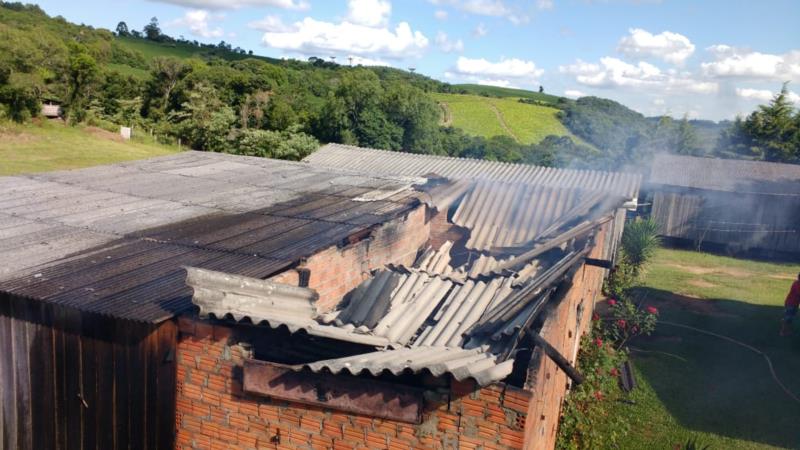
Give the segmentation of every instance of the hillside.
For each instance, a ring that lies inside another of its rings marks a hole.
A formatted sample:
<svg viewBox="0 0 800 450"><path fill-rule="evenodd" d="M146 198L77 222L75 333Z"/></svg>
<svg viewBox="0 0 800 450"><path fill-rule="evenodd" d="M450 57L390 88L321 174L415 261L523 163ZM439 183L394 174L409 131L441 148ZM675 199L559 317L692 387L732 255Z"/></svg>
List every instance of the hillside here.
<svg viewBox="0 0 800 450"><path fill-rule="evenodd" d="M115 134L95 127L71 127L59 122L41 120L34 123L21 125L13 124L0 124L0 176L46 171L78 168L165 155L177 152L178 148L140 141L123 141Z"/></svg>
<svg viewBox="0 0 800 450"><path fill-rule="evenodd" d="M477 136L489 137L502 135L510 137L522 144L537 144L549 135L574 137L557 118L558 108L520 102L518 98L510 97L499 98L457 94L433 94L434 99L440 104L443 116L443 124L463 129L466 133Z"/></svg>

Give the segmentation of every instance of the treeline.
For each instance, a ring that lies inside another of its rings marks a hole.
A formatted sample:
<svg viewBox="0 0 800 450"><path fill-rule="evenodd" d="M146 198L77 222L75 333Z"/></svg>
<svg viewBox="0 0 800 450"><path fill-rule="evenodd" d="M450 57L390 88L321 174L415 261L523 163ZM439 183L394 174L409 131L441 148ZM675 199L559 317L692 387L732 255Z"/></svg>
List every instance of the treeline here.
<svg viewBox="0 0 800 450"><path fill-rule="evenodd" d="M687 155L760 160L789 163L800 163L800 110L792 108L786 84L768 104L762 106L745 118L737 118L734 122L710 123L706 121L676 120L666 116L658 118L648 118L614 101L595 97L583 97L574 102L563 103L560 118L570 131L598 149L597 153L579 161L578 165L609 168L640 167L656 153L673 153Z"/></svg>
<svg viewBox="0 0 800 450"><path fill-rule="evenodd" d="M553 155L541 153L539 146L524 146L503 138L488 139L466 136L461 130L439 127L440 109L427 92L448 90L450 86L424 76L386 67L350 67L312 57L308 61L278 60L242 55L243 50L227 49L225 43L208 48L215 53L192 53L186 58L160 56L148 59L124 40L139 39L165 45L187 46L194 43L165 36L154 17L141 32L134 32L121 22L115 32L70 23L60 17L50 18L38 6L0 2L0 73L2 113L12 120L23 121L38 114L40 102L53 101L61 105L69 123L86 123L113 129L119 125L132 126L135 133L144 131L171 143L179 140L186 146L200 150L297 159L316 149L320 142L335 142L394 150L546 164L558 163Z"/></svg>

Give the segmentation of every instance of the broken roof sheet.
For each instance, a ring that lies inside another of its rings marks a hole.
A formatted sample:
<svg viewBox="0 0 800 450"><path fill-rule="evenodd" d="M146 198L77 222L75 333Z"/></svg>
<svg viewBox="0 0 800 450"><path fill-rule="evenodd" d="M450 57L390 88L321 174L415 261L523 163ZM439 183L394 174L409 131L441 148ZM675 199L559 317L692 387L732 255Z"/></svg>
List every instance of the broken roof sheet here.
<svg viewBox="0 0 800 450"><path fill-rule="evenodd" d="M546 186L579 188L609 192L624 196L629 200L637 197L641 178L640 174L552 168L525 164L507 163L492 161L371 149L337 144L328 144L306 157L304 161L319 166L346 168L374 174L413 176L425 176L432 173L452 179L471 178L508 182L518 182Z"/></svg>
<svg viewBox="0 0 800 450"><path fill-rule="evenodd" d="M800 195L800 165L757 161L751 161L663 154L659 154L654 157L651 167L649 183L729 192L792 195Z"/></svg>
<svg viewBox="0 0 800 450"><path fill-rule="evenodd" d="M376 376L387 372L397 376L406 373L419 373L426 371L437 377L448 373L457 380L474 379L479 385L484 386L503 379L509 375L513 368L513 360L500 361L493 355L480 348L470 349L437 346L433 347L419 347L394 349L363 354L349 357L325 360L303 365L314 372L328 371L334 374L345 372L356 375L366 372Z"/></svg>
<svg viewBox="0 0 800 450"><path fill-rule="evenodd" d="M182 266L193 266L263 279L284 269L302 258L345 240L350 235L399 216L417 207L420 203L408 189L410 180L401 177L364 176L343 170L310 167L302 163L202 152L185 152L170 156L69 171L0 177L0 261L0 291L114 317L152 322L165 320L191 307L190 290L185 284Z"/></svg>

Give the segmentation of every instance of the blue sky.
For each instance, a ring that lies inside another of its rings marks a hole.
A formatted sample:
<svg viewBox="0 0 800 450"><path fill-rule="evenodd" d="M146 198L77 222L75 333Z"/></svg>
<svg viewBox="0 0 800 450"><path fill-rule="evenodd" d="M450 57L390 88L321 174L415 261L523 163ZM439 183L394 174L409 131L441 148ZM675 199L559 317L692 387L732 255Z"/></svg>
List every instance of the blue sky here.
<svg viewBox="0 0 800 450"><path fill-rule="evenodd" d="M38 2L50 15L62 15L71 21L112 29L123 19L131 28L140 29L155 15L167 34L208 42L226 41L261 55L305 59L309 56L334 57L341 63L353 58L356 63L390 65L401 68L415 67L418 72L452 83L470 82L536 89L541 84L548 93L570 96L595 95L615 99L647 115L665 114L720 120L747 113L780 89L782 81L790 81L791 99L800 104L800 1L548 0L225 0L73 1L51 0Z"/></svg>

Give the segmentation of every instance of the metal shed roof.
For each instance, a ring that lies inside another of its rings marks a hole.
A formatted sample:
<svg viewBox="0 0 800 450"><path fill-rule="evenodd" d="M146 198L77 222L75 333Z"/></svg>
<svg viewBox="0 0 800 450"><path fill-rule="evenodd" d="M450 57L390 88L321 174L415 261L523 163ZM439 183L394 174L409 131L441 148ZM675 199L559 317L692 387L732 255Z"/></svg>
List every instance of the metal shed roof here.
<svg viewBox="0 0 800 450"><path fill-rule="evenodd" d="M265 278L318 251L338 243L353 234L408 212L421 204L407 188L410 180L400 177L364 176L343 170L310 167L306 164L202 152L186 152L170 156L78 170L0 177L0 291L119 318L151 322L163 321L191 306L190 290L185 284L182 266L194 266L258 278Z"/></svg>
<svg viewBox="0 0 800 450"><path fill-rule="evenodd" d="M800 165L768 162L696 157L666 154L655 155L652 165L648 182L655 185L664 185L742 193L777 194L800 195Z"/></svg>
<svg viewBox="0 0 800 450"><path fill-rule="evenodd" d="M629 199L637 197L641 177L635 174L586 170L578 170L553 168L531 165L432 155L417 154L362 148L338 144L328 144L306 157L304 161L319 166L347 168L373 174L416 176L423 176L433 173L444 177L457 179L466 178L477 178L496 181L517 182L555 187L574 187L592 190L601 190L625 196Z"/></svg>

